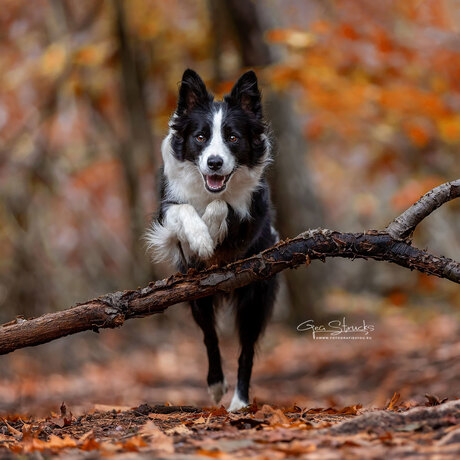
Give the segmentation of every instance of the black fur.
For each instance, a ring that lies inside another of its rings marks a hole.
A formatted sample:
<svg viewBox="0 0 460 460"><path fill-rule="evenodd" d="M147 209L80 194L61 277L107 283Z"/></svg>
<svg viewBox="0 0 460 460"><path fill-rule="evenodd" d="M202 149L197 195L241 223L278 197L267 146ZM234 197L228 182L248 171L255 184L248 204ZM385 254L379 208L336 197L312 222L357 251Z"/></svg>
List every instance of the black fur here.
<svg viewBox="0 0 460 460"><path fill-rule="evenodd" d="M211 131L213 111L221 107L224 112L224 138L228 139L229 134L236 134L240 140L235 145L227 140L227 145L238 160L239 164L253 166L259 163L265 151L265 146L261 137L267 130L267 126L262 117L261 97L255 73L250 71L243 75L235 85L230 94L225 97L223 102L215 102L212 95L208 93L200 77L193 71L189 69L184 73L180 89L176 117L171 126L176 132L172 143L174 153L179 160L186 160L195 162L204 148L209 144ZM194 140L198 134L203 134L207 141L199 144Z"/></svg>

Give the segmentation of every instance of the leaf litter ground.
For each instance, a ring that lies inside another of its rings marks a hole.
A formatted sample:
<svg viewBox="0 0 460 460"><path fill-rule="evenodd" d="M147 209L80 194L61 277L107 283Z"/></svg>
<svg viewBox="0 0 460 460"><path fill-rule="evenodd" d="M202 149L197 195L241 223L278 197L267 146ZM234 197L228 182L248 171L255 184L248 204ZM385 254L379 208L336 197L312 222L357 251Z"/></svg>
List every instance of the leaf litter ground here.
<svg viewBox="0 0 460 460"><path fill-rule="evenodd" d="M379 320L378 331L366 343L319 341L272 326L262 344L254 374L253 393L255 400L248 409L235 414L227 413L224 407L210 407L203 381L206 374L206 364L199 334L170 328L167 335L158 334L154 340L146 339L133 340L129 331L113 331L94 340L90 337L69 338L67 344L45 346L43 350L21 351L3 358L7 370L0 386L0 458L97 458L104 456L119 458L242 458L265 459L303 458L401 458L408 455L418 455L427 458L460 458L460 353L458 324L449 317L439 316L424 324L417 324L402 317ZM234 361L237 349L223 339L223 352L229 381L235 377ZM88 341L99 348L96 357L88 353ZM223 401L226 406L231 393Z"/></svg>

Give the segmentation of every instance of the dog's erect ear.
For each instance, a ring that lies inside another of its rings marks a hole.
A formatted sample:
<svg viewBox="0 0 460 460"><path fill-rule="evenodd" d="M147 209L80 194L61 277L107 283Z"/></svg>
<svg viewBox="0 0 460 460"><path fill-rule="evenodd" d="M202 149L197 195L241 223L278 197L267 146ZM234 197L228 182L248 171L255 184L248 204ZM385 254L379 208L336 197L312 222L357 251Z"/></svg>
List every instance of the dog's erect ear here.
<svg viewBox="0 0 460 460"><path fill-rule="evenodd" d="M203 104L209 101L211 97L208 93L205 84L199 75L195 71L188 69L184 72L179 91L179 96L177 112L180 115L184 113L189 112L195 107Z"/></svg>
<svg viewBox="0 0 460 460"><path fill-rule="evenodd" d="M262 118L262 113L261 96L256 75L254 71L248 71L240 77L232 89L230 95L226 96L225 100L230 104L239 105L244 110L252 113L258 118Z"/></svg>

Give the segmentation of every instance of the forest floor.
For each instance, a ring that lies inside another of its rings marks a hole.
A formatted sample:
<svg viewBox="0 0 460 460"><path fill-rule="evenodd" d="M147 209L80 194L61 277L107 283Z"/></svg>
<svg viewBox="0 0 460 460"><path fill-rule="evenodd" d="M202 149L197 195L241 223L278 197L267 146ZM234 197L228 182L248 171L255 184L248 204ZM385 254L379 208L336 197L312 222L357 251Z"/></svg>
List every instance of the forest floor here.
<svg viewBox="0 0 460 460"><path fill-rule="evenodd" d="M0 458L98 458L105 455L117 458L242 458L265 459L304 458L401 458L412 454L425 458L460 458L460 334L460 324L451 316L437 316L419 323L399 315L377 319L371 340L313 340L310 333L270 326L261 345L253 375L252 396L256 399L248 409L235 414L226 412L231 393L224 398L222 407L210 407L205 385L206 359L199 333L193 328L168 328L168 322L160 320L152 327L152 320L140 320L117 331L108 331L99 335L82 334L29 350L21 350L1 358L0 399ZM229 335L222 339L224 366L230 384L235 380L237 348Z"/></svg>

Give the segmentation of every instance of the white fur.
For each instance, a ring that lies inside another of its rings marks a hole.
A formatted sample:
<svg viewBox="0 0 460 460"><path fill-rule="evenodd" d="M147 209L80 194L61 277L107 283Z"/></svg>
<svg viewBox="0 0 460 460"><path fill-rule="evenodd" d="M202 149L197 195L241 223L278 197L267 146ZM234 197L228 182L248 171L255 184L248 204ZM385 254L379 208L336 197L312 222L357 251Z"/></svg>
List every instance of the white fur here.
<svg viewBox="0 0 460 460"><path fill-rule="evenodd" d="M164 165L164 173L167 179L166 190L167 199L184 203L190 203L197 211L202 216L208 204L217 197L211 195L205 188L203 177L196 165L188 161L179 161L174 156L171 145L171 139L174 134L171 130L168 135L164 140L162 144L162 153Z"/></svg>
<svg viewBox="0 0 460 460"><path fill-rule="evenodd" d="M146 234L146 238L149 249L155 249L155 260L159 261L171 259L176 265L181 259L181 254L178 245L180 241L184 257L188 259L193 255L197 255L203 259L209 258L213 253L216 246L221 243L227 234L227 222L228 206L223 200L215 200L208 204L201 219L195 209L190 204L172 205L166 210L163 223L154 222Z"/></svg>
<svg viewBox="0 0 460 460"><path fill-rule="evenodd" d="M202 174L209 175L215 174L215 171L209 169L207 162L209 157L214 155L222 158L223 164L219 171L220 175L225 176L231 174L235 167L235 159L226 145L222 136L222 123L223 111L221 109L214 113L211 140L208 146L203 151L199 160L199 167L202 173Z"/></svg>
<svg viewBox="0 0 460 460"><path fill-rule="evenodd" d="M234 394L230 405L228 409L229 412L235 412L243 408L248 406L248 403L242 400L239 394L237 389L235 389L235 393Z"/></svg>
<svg viewBox="0 0 460 460"><path fill-rule="evenodd" d="M147 243L147 250L153 250L153 258L155 262L166 261L170 261L176 265L181 261L181 256L178 244L178 240L176 235L173 230L162 225L157 222L153 222L151 226L147 231L145 235L145 239Z"/></svg>
<svg viewBox="0 0 460 460"><path fill-rule="evenodd" d="M224 396L228 389L227 383L224 377L224 380L220 382L208 386L208 391L213 401L216 405L220 402L223 396Z"/></svg>
<svg viewBox="0 0 460 460"><path fill-rule="evenodd" d="M227 234L228 229L227 224L228 207L226 202L222 200L214 200L207 206L202 218L208 228L210 235L213 240L215 246L223 241Z"/></svg>
<svg viewBox="0 0 460 460"><path fill-rule="evenodd" d="M154 224L150 232L147 237L148 244L154 247L161 258L174 242L180 242L184 255L188 258L191 254L196 255L203 259L208 259L213 253L215 245L209 233L208 227L197 213L194 207L188 204L182 204L178 205L172 205L166 210L164 219L162 224ZM177 257L176 250L173 248L173 258L177 263Z"/></svg>

